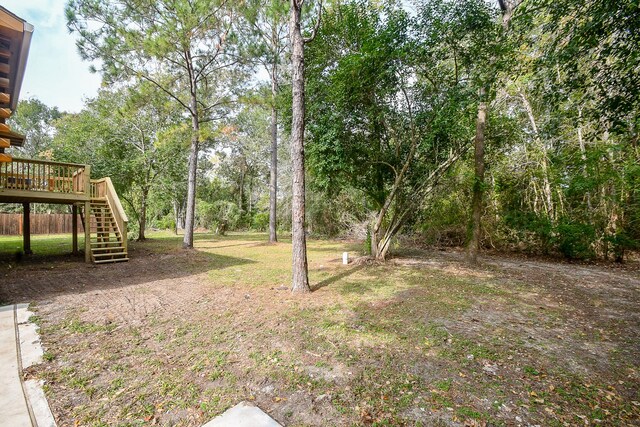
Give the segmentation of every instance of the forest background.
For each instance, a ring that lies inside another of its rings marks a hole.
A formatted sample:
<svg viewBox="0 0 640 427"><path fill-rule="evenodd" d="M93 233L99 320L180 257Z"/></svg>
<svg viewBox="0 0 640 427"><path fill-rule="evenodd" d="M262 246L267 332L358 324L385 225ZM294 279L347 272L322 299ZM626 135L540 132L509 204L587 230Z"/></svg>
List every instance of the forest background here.
<svg viewBox="0 0 640 427"><path fill-rule="evenodd" d="M525 0L520 2L488 1L430 1L400 2L388 1L332 1L321 4L321 20L314 4L303 4L302 29L310 39L305 45L306 229L311 236L337 236L363 240L363 251L383 258L408 239L421 245L462 246L477 243L480 248L556 255L574 259L613 259L621 261L640 246L640 96L640 15L636 1ZM27 135L28 142L15 156L91 164L93 176L111 176L130 218L130 237L144 240L146 228L182 230L197 227L213 230L270 230L271 241L291 229L292 171L290 140L292 113L289 26L290 11L287 2L271 0L119 1L72 0L66 8L69 29L77 34L79 51L103 75L104 88L77 113L65 113L34 98L23 100L11 120L12 128ZM55 212L69 208L38 204L34 212ZM18 207L4 204L1 211L12 211Z"/></svg>

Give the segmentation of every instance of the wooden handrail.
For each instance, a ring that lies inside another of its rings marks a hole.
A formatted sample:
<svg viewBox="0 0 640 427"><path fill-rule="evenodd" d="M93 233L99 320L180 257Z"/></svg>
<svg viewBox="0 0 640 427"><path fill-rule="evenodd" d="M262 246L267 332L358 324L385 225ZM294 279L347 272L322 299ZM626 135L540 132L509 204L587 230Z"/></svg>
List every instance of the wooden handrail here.
<svg viewBox="0 0 640 427"><path fill-rule="evenodd" d="M72 167L83 168L87 165L82 164L70 163L44 160L32 159L18 158L14 157L13 160L25 163L39 164L43 164L57 166Z"/></svg>
<svg viewBox="0 0 640 427"><path fill-rule="evenodd" d="M0 189L16 190L23 192L37 192L58 193L88 196L87 180L91 169L88 165L27 159L13 158L11 162L0 163Z"/></svg>
<svg viewBox="0 0 640 427"><path fill-rule="evenodd" d="M128 219L111 180L108 176L97 180L91 180L91 198L103 198L107 200L117 225L119 231L122 237L124 250L126 253L127 245L127 235Z"/></svg>

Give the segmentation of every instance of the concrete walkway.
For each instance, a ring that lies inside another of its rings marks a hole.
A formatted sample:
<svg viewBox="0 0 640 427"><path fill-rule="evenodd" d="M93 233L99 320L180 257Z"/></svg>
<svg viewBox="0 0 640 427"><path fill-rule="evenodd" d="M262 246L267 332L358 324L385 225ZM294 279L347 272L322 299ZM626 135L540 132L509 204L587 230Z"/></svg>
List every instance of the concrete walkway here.
<svg viewBox="0 0 640 427"><path fill-rule="evenodd" d="M227 410L221 415L206 423L203 427L283 427L270 417L259 408L258 407L246 402L242 402Z"/></svg>
<svg viewBox="0 0 640 427"><path fill-rule="evenodd" d="M36 326L28 321L32 314L26 304L0 307L0 383L2 387L0 391L0 424L15 427L55 427L55 422L42 389L42 382L37 380L21 381L21 370L41 362L43 353Z"/></svg>

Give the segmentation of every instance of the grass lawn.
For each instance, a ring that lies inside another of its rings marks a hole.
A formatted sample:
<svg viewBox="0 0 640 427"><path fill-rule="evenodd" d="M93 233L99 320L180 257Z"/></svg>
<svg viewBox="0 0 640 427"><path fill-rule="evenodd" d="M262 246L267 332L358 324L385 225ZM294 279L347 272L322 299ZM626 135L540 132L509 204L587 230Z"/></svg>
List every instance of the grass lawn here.
<svg viewBox="0 0 640 427"><path fill-rule="evenodd" d="M340 264L343 250L356 255L362 244L314 239L309 242L309 270L314 292L305 296L290 294L290 243L267 244L265 234L197 235L195 251L181 249L181 238L167 233L152 233L150 241L130 243L131 262L97 267L82 263L82 258L56 258L54 252L70 252L70 237L35 237L33 249L43 258L19 262L11 260L12 241L0 238L0 252L8 256L1 266L0 300L6 303L30 302L36 311L45 349L45 362L26 373L46 380L46 392L59 425L124 426L159 425L198 426L243 399L254 402L284 425L468 426L493 425L632 425L640 419L638 356L640 339L640 277L635 270L486 256L479 267L468 267L459 252L412 250L384 264Z"/></svg>
<svg viewBox="0 0 640 427"><path fill-rule="evenodd" d="M55 235L31 235L31 249L38 258L51 257L63 257L72 253L72 234L57 234ZM15 260L18 253L22 252L23 244L22 236L0 236L0 262L10 262ZM83 251L84 245L84 234L79 233L78 238L78 248Z"/></svg>

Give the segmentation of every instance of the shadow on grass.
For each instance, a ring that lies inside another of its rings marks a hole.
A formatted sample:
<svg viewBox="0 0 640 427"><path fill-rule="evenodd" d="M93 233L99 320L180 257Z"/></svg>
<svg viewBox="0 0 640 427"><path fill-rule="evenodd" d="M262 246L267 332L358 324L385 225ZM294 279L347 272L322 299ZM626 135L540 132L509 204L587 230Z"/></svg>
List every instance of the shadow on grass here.
<svg viewBox="0 0 640 427"><path fill-rule="evenodd" d="M338 274L323 280L311 287L312 292L316 291L324 287L328 286L337 282L340 280L350 276L355 273L361 270L365 266L357 266L344 271Z"/></svg>
<svg viewBox="0 0 640 427"><path fill-rule="evenodd" d="M265 246L261 243L257 242L239 243L237 244L221 245L216 245L216 243L224 243L222 242L218 242L214 241L209 245L204 245L200 244L197 249L219 249L232 247L245 246L256 247L261 246Z"/></svg>
<svg viewBox="0 0 640 427"><path fill-rule="evenodd" d="M6 268L1 264L3 278L0 282L0 301L6 304L10 303L46 301L56 296L68 294L89 294L95 291L138 285L170 279L166 284L170 286L175 283L172 280L196 275L214 270L222 270L232 267L255 263L254 260L210 253L206 251L177 249L170 253L156 253L142 249L142 245L133 245L135 255L128 262L101 265L85 264L82 258L75 262L64 262L65 256L55 256L41 257L49 262L44 264L38 257L17 266Z"/></svg>

